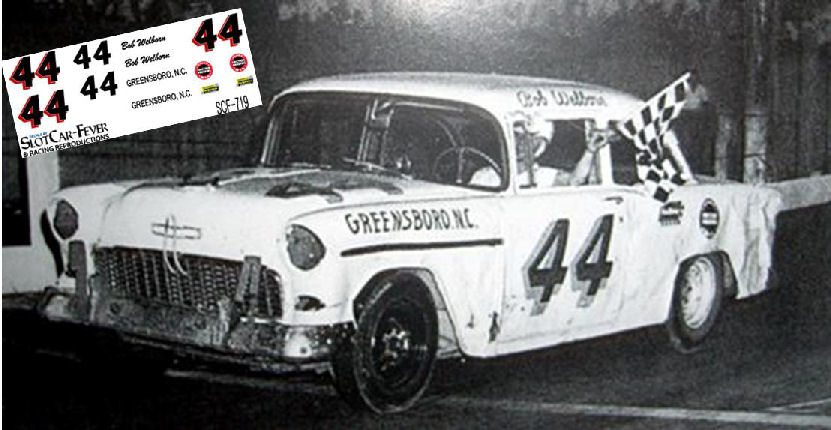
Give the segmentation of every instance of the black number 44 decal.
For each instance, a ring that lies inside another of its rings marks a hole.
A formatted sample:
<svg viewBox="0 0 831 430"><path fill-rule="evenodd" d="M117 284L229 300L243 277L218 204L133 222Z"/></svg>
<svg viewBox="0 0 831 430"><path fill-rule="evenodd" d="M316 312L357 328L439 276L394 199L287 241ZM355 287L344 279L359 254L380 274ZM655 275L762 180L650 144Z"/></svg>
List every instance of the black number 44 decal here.
<svg viewBox="0 0 831 430"><path fill-rule="evenodd" d="M563 283L568 269L562 265L568 236L569 220L565 219L559 219L548 230L544 240L535 253L527 270L529 285L533 288L543 288L538 302L547 303L557 287Z"/></svg>
<svg viewBox="0 0 831 430"><path fill-rule="evenodd" d="M569 232L569 219L560 219L555 221L547 231L543 241L538 245L526 267L527 282L535 297L539 294L531 315L541 314L546 305L564 282L568 268L562 265ZM613 215L609 214L603 216L596 221L586 241L578 253L574 263L575 274L577 281L588 281L588 286L581 296L577 306L584 307L590 305L601 286L602 280L610 276L613 264L607 259L614 219ZM541 289L538 294L536 289Z"/></svg>

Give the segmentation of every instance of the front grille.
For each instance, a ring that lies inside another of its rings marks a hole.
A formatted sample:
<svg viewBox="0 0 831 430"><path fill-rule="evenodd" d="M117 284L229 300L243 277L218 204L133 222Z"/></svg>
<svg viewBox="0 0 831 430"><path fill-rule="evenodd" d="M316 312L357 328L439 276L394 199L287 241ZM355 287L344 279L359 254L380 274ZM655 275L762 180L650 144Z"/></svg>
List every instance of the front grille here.
<svg viewBox="0 0 831 430"><path fill-rule="evenodd" d="M243 267L243 262L188 254L177 254L177 259L188 276L167 270L162 251L135 248L111 247L94 250L94 260L97 273L101 276L102 284L115 296L152 301L186 308L216 310L220 299L226 296L234 301ZM276 272L260 265L258 291L246 291L240 303L243 314L267 317L281 317L280 287ZM168 262L173 266L173 254L168 252Z"/></svg>

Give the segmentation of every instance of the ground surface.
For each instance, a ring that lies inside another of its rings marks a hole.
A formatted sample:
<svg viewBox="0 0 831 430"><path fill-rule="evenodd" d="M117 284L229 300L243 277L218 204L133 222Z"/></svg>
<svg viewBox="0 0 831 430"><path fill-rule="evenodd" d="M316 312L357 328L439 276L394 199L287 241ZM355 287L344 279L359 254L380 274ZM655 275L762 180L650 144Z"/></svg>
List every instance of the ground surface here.
<svg viewBox="0 0 831 430"><path fill-rule="evenodd" d="M3 425L9 428L264 428L494 428L731 429L796 427L831 428L831 266L828 241L830 208L782 218L775 259L781 273L779 289L727 307L704 351L684 356L667 347L660 329L648 329L528 354L487 361L443 362L438 368L428 395L412 411L394 416L380 417L351 411L322 380L288 383L249 374L211 372L191 366L169 370L160 378L142 377L142 367L125 365L122 373L106 373L64 358L32 353L30 340L40 329L27 323L26 315L8 311L3 312ZM59 331L49 341L70 346L78 333Z"/></svg>

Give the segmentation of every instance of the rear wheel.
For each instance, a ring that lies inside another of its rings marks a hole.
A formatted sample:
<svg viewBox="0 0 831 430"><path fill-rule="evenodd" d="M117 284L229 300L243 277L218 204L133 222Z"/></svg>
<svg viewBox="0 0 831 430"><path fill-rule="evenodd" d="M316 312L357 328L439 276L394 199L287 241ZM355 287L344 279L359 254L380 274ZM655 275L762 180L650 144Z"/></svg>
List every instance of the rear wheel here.
<svg viewBox="0 0 831 430"><path fill-rule="evenodd" d="M676 282L670 315L667 325L672 343L675 348L684 353L693 352L700 348L702 342L714 327L723 300L724 290L722 268L719 261L711 255L702 255L693 258L682 265Z"/></svg>
<svg viewBox="0 0 831 430"><path fill-rule="evenodd" d="M434 367L437 347L438 331L437 315L431 294L426 288L411 282L397 282L392 279L378 284L365 300L357 322L356 332L350 341L346 342L338 348L332 363L336 387L343 398L353 406L369 409L378 413L388 413L402 411L413 405L427 388Z"/></svg>

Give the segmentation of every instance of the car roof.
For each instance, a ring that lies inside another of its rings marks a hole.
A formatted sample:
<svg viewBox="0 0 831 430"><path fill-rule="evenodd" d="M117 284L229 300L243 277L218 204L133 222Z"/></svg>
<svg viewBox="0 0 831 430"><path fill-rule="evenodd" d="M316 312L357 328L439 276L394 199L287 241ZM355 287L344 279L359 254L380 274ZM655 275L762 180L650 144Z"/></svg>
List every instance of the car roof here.
<svg viewBox="0 0 831 430"><path fill-rule="evenodd" d="M641 106L642 100L629 94L602 86L578 82L535 77L506 75L436 72L386 72L352 74L324 77L302 82L287 89L283 94L312 91L391 94L415 97L422 97L461 102L482 107L499 116L519 111L531 114L540 114L549 118L581 118L601 116L611 119L621 119L631 114Z"/></svg>

